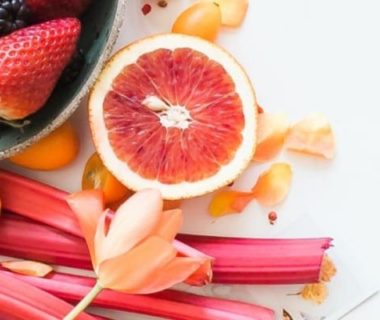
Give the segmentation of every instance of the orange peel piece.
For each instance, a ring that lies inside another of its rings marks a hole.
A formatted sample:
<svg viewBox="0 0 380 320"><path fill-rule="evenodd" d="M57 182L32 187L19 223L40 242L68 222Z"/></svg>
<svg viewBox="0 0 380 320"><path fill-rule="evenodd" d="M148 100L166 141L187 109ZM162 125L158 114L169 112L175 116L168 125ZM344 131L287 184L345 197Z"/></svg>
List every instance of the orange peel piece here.
<svg viewBox="0 0 380 320"><path fill-rule="evenodd" d="M31 276L40 277L44 277L54 270L52 266L42 263L34 261L21 260L19 261L6 261L1 263L1 266L15 273Z"/></svg>
<svg viewBox="0 0 380 320"><path fill-rule="evenodd" d="M211 216L216 217L220 217L228 214L241 213L249 203L253 200L253 196L251 192L244 192L229 190L223 190L215 194L209 206L209 212Z"/></svg>
<svg viewBox="0 0 380 320"><path fill-rule="evenodd" d="M324 115L314 114L296 123L290 130L286 142L286 147L290 150L307 154L323 157L327 159L332 159L335 154L335 137L331 125Z"/></svg>
<svg viewBox="0 0 380 320"><path fill-rule="evenodd" d="M261 174L252 190L253 197L257 200L260 205L267 207L272 207L282 202L286 197L289 191L292 179L292 170L290 165L286 163L277 163L272 165L269 169Z"/></svg>
<svg viewBox="0 0 380 320"><path fill-rule="evenodd" d="M300 293L302 298L306 300L311 301L317 304L321 304L326 301L328 294L328 289L325 283L317 283L313 284L309 284L305 286L304 287Z"/></svg>
<svg viewBox="0 0 380 320"><path fill-rule="evenodd" d="M248 9L249 1L247 0L214 0L213 2L217 3L220 8L222 16L222 25L230 27L239 27L243 22L246 15Z"/></svg>
<svg viewBox="0 0 380 320"><path fill-rule="evenodd" d="M257 146L255 154L253 160L259 162L263 162L268 161L274 158L281 150L284 144L286 136L288 132L289 128L289 121L286 115L279 114L262 113L258 115L258 127Z"/></svg>

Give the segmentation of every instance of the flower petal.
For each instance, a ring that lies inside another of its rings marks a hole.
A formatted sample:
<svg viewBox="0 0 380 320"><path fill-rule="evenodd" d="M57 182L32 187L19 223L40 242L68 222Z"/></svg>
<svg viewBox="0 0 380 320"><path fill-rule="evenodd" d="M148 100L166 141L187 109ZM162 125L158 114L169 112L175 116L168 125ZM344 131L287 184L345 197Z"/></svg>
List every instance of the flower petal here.
<svg viewBox="0 0 380 320"><path fill-rule="evenodd" d="M247 0L213 0L219 5L222 15L222 25L232 27L237 27L241 25L246 15L248 7L249 1Z"/></svg>
<svg viewBox="0 0 380 320"><path fill-rule="evenodd" d="M131 249L137 244L150 235L157 226L161 218L163 203L159 190L147 189L146 190L140 191L131 196L126 202L119 207L112 221L104 244L108 253L108 259L124 254Z"/></svg>
<svg viewBox="0 0 380 320"><path fill-rule="evenodd" d="M312 115L297 123L291 128L285 144L289 150L300 152L323 157L327 159L332 159L335 154L335 140L332 128L325 116L317 114L316 115Z"/></svg>
<svg viewBox="0 0 380 320"><path fill-rule="evenodd" d="M49 265L34 261L20 260L18 261L6 261L1 263L1 266L15 273L31 276L41 277L45 277L48 274L53 271L53 268Z"/></svg>
<svg viewBox="0 0 380 320"><path fill-rule="evenodd" d="M124 292L133 293L139 292L155 280L158 271L166 266L169 262L175 258L177 252L171 244L164 240L156 236L151 236L145 240L140 244L128 252L122 255L105 261L100 264L98 272L98 279L102 287Z"/></svg>
<svg viewBox="0 0 380 320"><path fill-rule="evenodd" d="M193 286L203 286L208 284L211 283L213 275L212 264L213 260L205 258L201 260L202 262L199 268L192 274L186 279L186 283Z"/></svg>
<svg viewBox="0 0 380 320"><path fill-rule="evenodd" d="M285 139L289 128L289 122L287 117L282 114L277 114L263 113L258 115L258 138L256 150L253 160L259 162L264 162L273 159L281 150L284 144Z"/></svg>
<svg viewBox="0 0 380 320"><path fill-rule="evenodd" d="M66 199L70 207L76 216L90 252L91 262L95 265L94 243L94 239L96 231L99 218L103 212L104 208L104 204L103 195L102 191L98 190L87 190L72 194Z"/></svg>
<svg viewBox="0 0 380 320"><path fill-rule="evenodd" d="M157 228L152 234L156 235L169 242L173 241L175 237L179 231L181 227L183 222L183 218L182 211L179 209L173 209L175 210L163 211L162 216Z"/></svg>
<svg viewBox="0 0 380 320"><path fill-rule="evenodd" d="M150 283L149 283L138 292L134 293L145 294L149 294L161 291L169 288L176 284L183 282L189 277L201 266L202 262L200 259L191 258L183 257L177 257L171 261L163 268L157 271L154 276L154 280Z"/></svg>
<svg viewBox="0 0 380 320"><path fill-rule="evenodd" d="M98 269L100 264L104 261L108 259L108 254L109 254L107 245L106 240L106 232L107 226L106 226L110 210L108 209L99 217L97 228L94 239L94 259L92 260L95 272L97 272Z"/></svg>
<svg viewBox="0 0 380 320"><path fill-rule="evenodd" d="M229 214L242 212L245 208L254 198L251 192L242 192L230 190L224 190L216 193L213 198L209 206L209 212L211 216L216 217L220 217Z"/></svg>
<svg viewBox="0 0 380 320"><path fill-rule="evenodd" d="M278 204L284 200L287 195L289 191L292 179L292 170L290 165L285 163L276 163L271 166L269 170L261 174L256 184L252 190L252 193L255 199L262 205L268 207L272 207Z"/></svg>

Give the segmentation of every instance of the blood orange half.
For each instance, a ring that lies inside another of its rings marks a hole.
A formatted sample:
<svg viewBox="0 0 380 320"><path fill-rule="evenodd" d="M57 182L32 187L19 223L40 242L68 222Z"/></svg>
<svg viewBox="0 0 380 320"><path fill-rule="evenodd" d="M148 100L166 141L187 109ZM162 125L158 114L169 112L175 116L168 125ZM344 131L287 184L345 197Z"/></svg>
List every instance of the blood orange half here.
<svg viewBox="0 0 380 320"><path fill-rule="evenodd" d="M256 118L257 108L252 85L243 69L230 54L213 44L198 38L176 34L165 34L144 39L131 44L115 54L103 71L91 93L89 102L91 130L97 150L107 168L125 185L134 190L146 188L158 188L165 199L177 199L198 196L215 190L232 182L249 164L254 152L256 140Z"/></svg>

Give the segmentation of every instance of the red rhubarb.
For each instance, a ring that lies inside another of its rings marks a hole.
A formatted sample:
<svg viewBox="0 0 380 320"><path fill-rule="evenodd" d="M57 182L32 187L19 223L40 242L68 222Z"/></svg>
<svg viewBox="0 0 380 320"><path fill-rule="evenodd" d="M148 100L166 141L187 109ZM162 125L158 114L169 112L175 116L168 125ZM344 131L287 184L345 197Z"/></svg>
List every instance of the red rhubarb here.
<svg viewBox="0 0 380 320"><path fill-rule="evenodd" d="M216 319L223 320L274 320L274 314L272 310L254 305L235 301L200 296L172 290L168 290L158 293L150 295L130 295L123 293L107 290L103 290L93 302L93 306L116 309L116 310L133 312L173 319L184 320L212 320ZM91 278L54 273L45 278L26 276L9 273L8 271L0 270L0 276L11 276L17 279L21 279L56 296L73 303L79 301L95 285L95 279Z"/></svg>
<svg viewBox="0 0 380 320"><path fill-rule="evenodd" d="M213 282L220 283L261 284L289 284L318 282L320 277L322 260L325 252L331 245L331 238L309 239L248 239L204 236L181 235L177 238L195 248L194 252L187 253L194 256L199 250L215 258L213 266ZM50 227L35 223L29 220L18 218L5 213L0 219L0 254L32 259L74 267L87 268L91 269L90 257L85 243L83 239L61 232ZM178 248L182 242L179 242Z"/></svg>
<svg viewBox="0 0 380 320"><path fill-rule="evenodd" d="M2 201L2 206L3 210L7 210L43 223L55 227L59 229L78 236L83 236L74 215L65 200L67 196L66 192L57 189L27 178L6 171L0 170L0 197Z"/></svg>
<svg viewBox="0 0 380 320"><path fill-rule="evenodd" d="M72 309L71 305L48 293L34 286L11 276L14 274L7 272L0 272L0 317L9 317L13 319L44 320L60 320ZM78 320L94 320L97 319L84 313L83 313L78 318Z"/></svg>

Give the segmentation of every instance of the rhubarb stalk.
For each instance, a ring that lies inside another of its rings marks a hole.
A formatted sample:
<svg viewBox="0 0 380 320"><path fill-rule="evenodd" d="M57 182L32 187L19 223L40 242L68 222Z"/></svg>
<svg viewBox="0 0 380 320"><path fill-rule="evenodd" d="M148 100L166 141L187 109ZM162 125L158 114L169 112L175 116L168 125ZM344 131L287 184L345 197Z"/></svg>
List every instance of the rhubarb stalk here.
<svg viewBox="0 0 380 320"><path fill-rule="evenodd" d="M117 292L105 289L93 301L92 305L104 308L109 308L118 310L150 315L177 320L212 320L216 319L223 320L274 320L275 316L272 310L251 304L234 301L201 296L173 290L168 290L150 295L131 295L124 293ZM7 271L0 270L0 274L19 279L72 303L78 302L85 295L89 292L94 285L96 280L92 278L55 273L43 278L13 274Z"/></svg>
<svg viewBox="0 0 380 320"><path fill-rule="evenodd" d="M18 319L39 320L50 320L54 319L59 320L72 309L71 305L48 293L15 277L12 277L13 274L8 272L0 272L0 314L9 317ZM82 312L77 318L79 320L95 320L95 318Z"/></svg>
<svg viewBox="0 0 380 320"><path fill-rule="evenodd" d="M179 235L178 239L189 244L194 248L215 258L213 266L213 282L220 283L261 284L284 284L313 283L319 281L321 266L325 250L331 246L331 238L309 239L249 239L185 235ZM6 255L75 267L90 269L92 268L88 251L84 240L44 225L38 224L23 218L17 218L6 213L0 219L0 253ZM195 254L189 251L190 256Z"/></svg>

